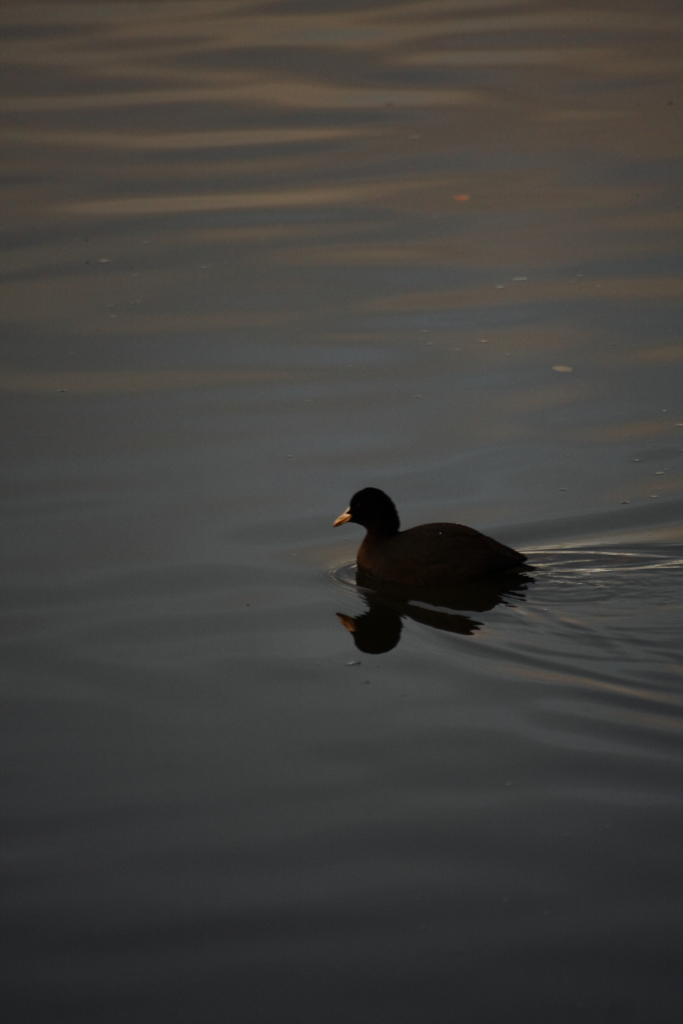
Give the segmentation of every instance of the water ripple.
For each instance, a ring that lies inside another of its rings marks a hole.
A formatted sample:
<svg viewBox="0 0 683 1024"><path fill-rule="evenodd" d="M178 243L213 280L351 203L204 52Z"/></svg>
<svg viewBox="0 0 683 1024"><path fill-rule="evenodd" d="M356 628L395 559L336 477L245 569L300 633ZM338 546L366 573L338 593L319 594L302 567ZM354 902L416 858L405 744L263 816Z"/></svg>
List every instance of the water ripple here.
<svg viewBox="0 0 683 1024"><path fill-rule="evenodd" d="M505 675L524 676L529 680L582 686L619 692L630 697L646 697L671 706L682 700L679 632L683 575L683 560L680 549L654 546L635 549L559 549L530 552L532 585L505 594L487 606L467 605L467 598L477 590L459 592L458 611L477 612L476 628L461 639L441 611L425 616L426 601L409 599L395 609L402 618L417 620L411 626L419 631L420 639L435 648L455 642L461 645L459 657L483 659ZM372 591L356 586L354 561L331 566L323 576L324 583L334 589L340 597L355 594L373 604Z"/></svg>

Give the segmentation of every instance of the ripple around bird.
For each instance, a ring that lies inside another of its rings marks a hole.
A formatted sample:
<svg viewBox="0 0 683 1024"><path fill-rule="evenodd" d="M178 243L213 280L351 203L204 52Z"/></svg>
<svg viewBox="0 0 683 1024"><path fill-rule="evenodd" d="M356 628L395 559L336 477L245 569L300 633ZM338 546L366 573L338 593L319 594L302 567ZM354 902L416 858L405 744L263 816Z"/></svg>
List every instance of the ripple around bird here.
<svg viewBox="0 0 683 1024"><path fill-rule="evenodd" d="M526 552L533 567L529 573L542 588L543 602L553 601L578 603L631 597L641 593L651 595L654 579L658 580L655 591L659 598L678 582L683 570L683 555L676 549L664 550L659 546L649 548L641 546L637 549L604 549L572 548L550 549ZM339 592L349 595L360 591L356 580L356 561L352 560L330 566L322 574L323 582Z"/></svg>
<svg viewBox="0 0 683 1024"><path fill-rule="evenodd" d="M434 654L444 645L459 644L458 659L460 665L473 658L503 675L520 674L551 683L563 680L582 686L617 687L620 692L643 695L668 705L680 703L680 621L683 586L683 560L680 549L651 546L627 549L581 548L550 549L528 552L534 569L520 579L520 587L502 593L495 602L477 609L466 602L477 595L477 588L460 591L451 606L468 614L476 611L475 628L464 636L457 636L442 602L425 603L424 597L407 599L396 611L405 620L416 619L409 627L420 644L427 644ZM356 584L354 562L347 562L328 568L323 581L341 596L363 607L373 604L372 591Z"/></svg>

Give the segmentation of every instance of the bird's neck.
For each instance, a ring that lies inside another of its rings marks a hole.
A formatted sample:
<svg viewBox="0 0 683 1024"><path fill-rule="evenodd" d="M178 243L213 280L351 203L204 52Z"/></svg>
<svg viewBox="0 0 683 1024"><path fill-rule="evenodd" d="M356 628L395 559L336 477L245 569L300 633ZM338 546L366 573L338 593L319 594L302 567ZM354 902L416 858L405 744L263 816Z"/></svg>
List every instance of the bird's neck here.
<svg viewBox="0 0 683 1024"><path fill-rule="evenodd" d="M397 535L399 531L398 527L388 526L379 527L375 526L366 527L366 539L372 542L376 541L389 539Z"/></svg>

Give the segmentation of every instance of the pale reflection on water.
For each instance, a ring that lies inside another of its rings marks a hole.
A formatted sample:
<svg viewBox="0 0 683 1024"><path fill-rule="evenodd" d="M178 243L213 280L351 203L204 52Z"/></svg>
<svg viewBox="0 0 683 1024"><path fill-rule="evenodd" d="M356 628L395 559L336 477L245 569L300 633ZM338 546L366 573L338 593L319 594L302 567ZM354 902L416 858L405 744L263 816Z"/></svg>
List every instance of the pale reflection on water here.
<svg viewBox="0 0 683 1024"><path fill-rule="evenodd" d="M4 224L1 278L5 573L5 832L6 1016L14 1022L312 1024L527 1021L678 1024L680 1014L681 672L681 473L683 454L680 317L681 14L671 2L579 8L513 0L445 0L417 3L49 2L1 7L2 52L10 83L0 101ZM405 510L405 522L464 521L532 554L535 572L516 589L442 600L361 590L349 572L358 538L331 538L330 517L363 485L386 488Z"/></svg>

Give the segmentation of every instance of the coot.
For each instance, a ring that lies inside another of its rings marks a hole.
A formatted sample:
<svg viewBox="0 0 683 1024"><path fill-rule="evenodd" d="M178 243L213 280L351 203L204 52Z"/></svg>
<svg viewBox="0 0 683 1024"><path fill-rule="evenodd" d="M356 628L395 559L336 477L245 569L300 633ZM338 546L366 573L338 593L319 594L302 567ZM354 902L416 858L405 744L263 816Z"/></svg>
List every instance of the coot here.
<svg viewBox="0 0 683 1024"><path fill-rule="evenodd" d="M400 522L394 503L384 492L376 488L369 487L355 493L347 510L334 521L334 527L350 522L364 526L368 532L357 553L358 570L376 579L411 587L449 587L467 579L509 572L522 572L526 556L466 526L449 523L431 523L400 531Z"/></svg>

